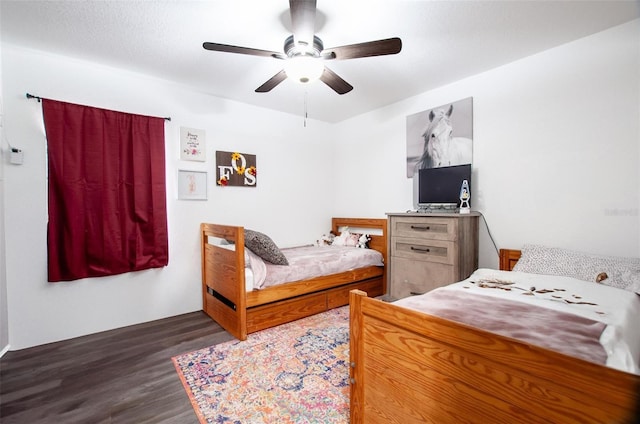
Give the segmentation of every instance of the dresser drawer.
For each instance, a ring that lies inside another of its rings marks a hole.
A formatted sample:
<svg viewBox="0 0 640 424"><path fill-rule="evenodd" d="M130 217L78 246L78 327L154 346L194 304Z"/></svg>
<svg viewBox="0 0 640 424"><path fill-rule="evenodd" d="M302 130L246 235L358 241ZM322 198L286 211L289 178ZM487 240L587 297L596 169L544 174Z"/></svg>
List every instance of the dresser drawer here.
<svg viewBox="0 0 640 424"><path fill-rule="evenodd" d="M398 237L392 237L391 244L391 256L404 258L416 261L423 261L440 263L452 265L455 263L456 253L456 243L449 241L432 240Z"/></svg>
<svg viewBox="0 0 640 424"><path fill-rule="evenodd" d="M457 220L444 218L431 217L394 217L391 221L391 235L398 237L405 237L455 241L457 238Z"/></svg>
<svg viewBox="0 0 640 424"><path fill-rule="evenodd" d="M451 283L455 280L455 271L453 266L444 264L414 261L402 258L393 258L395 266L390 276L390 294L393 300L410 296L414 294L420 294Z"/></svg>

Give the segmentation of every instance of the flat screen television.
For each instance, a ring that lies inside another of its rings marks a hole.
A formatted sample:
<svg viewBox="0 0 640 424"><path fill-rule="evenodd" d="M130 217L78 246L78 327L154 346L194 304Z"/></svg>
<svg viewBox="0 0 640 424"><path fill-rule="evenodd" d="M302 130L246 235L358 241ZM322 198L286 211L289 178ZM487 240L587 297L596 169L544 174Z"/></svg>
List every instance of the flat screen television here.
<svg viewBox="0 0 640 424"><path fill-rule="evenodd" d="M441 209L456 208L460 203L460 193L462 182L466 179L469 185L469 192L471 189L471 164L460 165L434 168L420 169L414 179L414 202L418 209ZM417 177L417 185L415 180Z"/></svg>

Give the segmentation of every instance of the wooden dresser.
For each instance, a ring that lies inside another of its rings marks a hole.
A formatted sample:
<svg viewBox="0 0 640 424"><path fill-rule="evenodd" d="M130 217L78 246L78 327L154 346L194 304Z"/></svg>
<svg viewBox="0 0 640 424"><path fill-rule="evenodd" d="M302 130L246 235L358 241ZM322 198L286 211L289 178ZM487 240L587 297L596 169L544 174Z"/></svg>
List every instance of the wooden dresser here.
<svg viewBox="0 0 640 424"><path fill-rule="evenodd" d="M467 278L478 267L478 239L479 213L469 214L445 213L388 213L388 239L389 243L387 271L388 293L390 300L395 300L415 294L420 294L445 285Z"/></svg>

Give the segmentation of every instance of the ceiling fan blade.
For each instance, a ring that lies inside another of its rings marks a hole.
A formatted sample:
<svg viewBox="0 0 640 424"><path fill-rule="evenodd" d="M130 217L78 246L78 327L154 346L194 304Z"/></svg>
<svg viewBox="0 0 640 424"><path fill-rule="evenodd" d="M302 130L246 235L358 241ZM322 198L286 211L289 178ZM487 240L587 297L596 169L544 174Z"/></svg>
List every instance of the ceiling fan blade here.
<svg viewBox="0 0 640 424"><path fill-rule="evenodd" d="M214 51L243 54L257 56L272 57L282 59L286 57L281 53L251 48L242 47L230 45L208 42L203 42L203 48L207 50Z"/></svg>
<svg viewBox="0 0 640 424"><path fill-rule="evenodd" d="M290 11L292 26L294 40L296 44L301 43L305 43L309 46L313 46L315 31L316 5L316 0L290 0Z"/></svg>
<svg viewBox="0 0 640 424"><path fill-rule="evenodd" d="M341 95L349 92L354 88L352 86L339 76L328 68L326 66L320 78L320 80L330 87L337 93Z"/></svg>
<svg viewBox="0 0 640 424"><path fill-rule="evenodd" d="M340 60L376 56L396 54L400 52L402 48L401 38L396 37L387 39L354 44L331 48L324 49L321 56L330 55L327 59L336 59Z"/></svg>
<svg viewBox="0 0 640 424"><path fill-rule="evenodd" d="M282 70L276 74L255 90L255 92L262 93L271 91L275 87L287 78L286 71Z"/></svg>

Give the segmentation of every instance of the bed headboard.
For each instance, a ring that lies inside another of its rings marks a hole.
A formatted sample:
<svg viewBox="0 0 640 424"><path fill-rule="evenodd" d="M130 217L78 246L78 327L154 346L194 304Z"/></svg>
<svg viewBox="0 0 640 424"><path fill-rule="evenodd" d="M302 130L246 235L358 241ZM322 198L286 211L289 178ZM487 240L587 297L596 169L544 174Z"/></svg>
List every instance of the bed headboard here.
<svg viewBox="0 0 640 424"><path fill-rule="evenodd" d="M340 229L344 227L349 227L356 232L367 232L370 236L369 247L378 251L382 254L385 267L388 263L387 248L388 250L387 237L387 218L333 218L332 220L332 232L337 235L340 234ZM383 293L387 293L387 273L383 273Z"/></svg>
<svg viewBox="0 0 640 424"><path fill-rule="evenodd" d="M521 250L509 249L500 249L499 253L499 257L500 261L499 264L500 270L504 270L511 271L521 256Z"/></svg>
<svg viewBox="0 0 640 424"><path fill-rule="evenodd" d="M371 238L369 245L370 248L380 251L383 255L386 264L387 256L387 219L385 218L378 219L374 218L332 218L332 230L337 236L340 232L340 229L344 227L349 227L355 230L353 232L364 232L369 230L373 231L373 234L369 233Z"/></svg>

